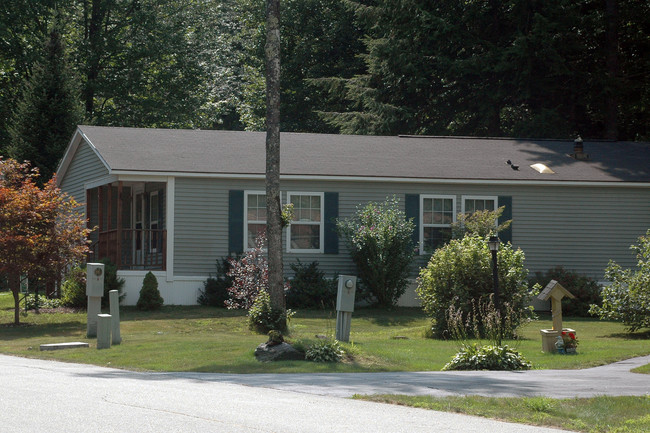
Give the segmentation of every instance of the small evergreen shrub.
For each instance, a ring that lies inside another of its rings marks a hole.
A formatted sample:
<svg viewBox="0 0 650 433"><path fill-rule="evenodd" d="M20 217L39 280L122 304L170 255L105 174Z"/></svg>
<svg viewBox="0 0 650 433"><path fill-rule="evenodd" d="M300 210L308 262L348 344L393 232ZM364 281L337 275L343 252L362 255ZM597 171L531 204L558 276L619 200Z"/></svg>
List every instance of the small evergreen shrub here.
<svg viewBox="0 0 650 433"><path fill-rule="evenodd" d="M310 361L319 362L339 362L343 360L344 356L344 352L338 341L333 339L331 340L321 340L309 346L308 347L305 352L305 359Z"/></svg>
<svg viewBox="0 0 650 433"><path fill-rule="evenodd" d="M110 303L109 298L109 292L112 290L118 290L118 301L121 303L126 295L123 291L125 280L117 277L117 267L109 259L105 258L99 261L105 265L104 272L104 293L101 302L102 308L108 308Z"/></svg>
<svg viewBox="0 0 650 433"><path fill-rule="evenodd" d="M602 319L620 321L631 332L644 328L650 328L650 230L643 236L639 237L637 245L629 247L636 252L637 262L636 269L624 269L611 260L605 272L606 279L610 281L612 285L604 287L601 294L603 299L602 306L591 305L590 313L598 316Z"/></svg>
<svg viewBox="0 0 650 433"><path fill-rule="evenodd" d="M298 260L297 264L291 264L291 268L294 272L294 278L288 283L289 289L285 292L286 296L287 307L298 309L334 309L337 295L337 284L335 279L330 279L326 278L324 273L318 269L318 262L315 261L307 265L302 263Z"/></svg>
<svg viewBox="0 0 650 433"><path fill-rule="evenodd" d="M479 345L466 345L461 349L450 362L445 365L442 370L529 370L532 366L519 352L507 346Z"/></svg>
<svg viewBox="0 0 650 433"><path fill-rule="evenodd" d="M216 262L217 271L216 276L210 276L203 284L203 289L199 289L199 295L197 301L200 305L216 307L225 307L225 302L228 300L229 296L228 288L232 287L233 281L231 277L228 274L231 268L229 258L223 258Z"/></svg>
<svg viewBox="0 0 650 433"><path fill-rule="evenodd" d="M498 225L499 219L505 209L505 205L494 211L486 210L479 210L469 214L459 213L457 216L457 221L451 224L452 234L452 239L460 239L467 235L476 235L482 237L486 237L500 232L510 227L512 220L506 221Z"/></svg>
<svg viewBox="0 0 650 433"><path fill-rule="evenodd" d="M86 282L86 269L79 267L73 267L67 275L61 287L61 305L72 308L87 309Z"/></svg>
<svg viewBox="0 0 650 433"><path fill-rule="evenodd" d="M544 273L536 272L534 277L531 281L531 285L538 284L543 288L552 280L556 280L566 289L577 298L573 299L566 297L562 299L562 309L563 315L572 316L588 317L590 305L602 305L602 299L600 294L601 288L594 279L566 269L561 266L557 266Z"/></svg>
<svg viewBox="0 0 650 433"><path fill-rule="evenodd" d="M285 312L278 309L272 308L269 293L263 288L258 294L249 310L247 319L249 328L253 331L262 334L267 334L273 330L283 333L287 333L287 323L294 314L290 309Z"/></svg>
<svg viewBox="0 0 650 433"><path fill-rule="evenodd" d="M139 310L148 311L157 310L161 308L164 302L163 298L162 298L158 289L158 283L154 274L150 271L145 275L142 288L136 306Z"/></svg>
<svg viewBox="0 0 650 433"><path fill-rule="evenodd" d="M412 234L415 227L412 220L407 220L404 212L400 210L397 198L393 197L382 203L369 202L364 208L358 208L355 214L350 218L337 221L337 229L346 241L351 257L357 268L359 277L372 296L370 300L379 306L386 307L394 306L406 289L409 270L414 254L414 246L412 240Z"/></svg>
<svg viewBox="0 0 650 433"><path fill-rule="evenodd" d="M421 269L416 291L422 303L423 309L432 318L432 333L438 338L445 337L449 330L447 315L449 308L453 305L460 309L466 318L470 315L474 302L485 304L493 295L492 257L485 238L475 235L466 235L463 239L452 239L448 244L436 250L427 266ZM524 266L524 253L520 250L514 250L510 244L502 244L497 254L499 275L500 300L503 306L502 310L510 315L507 319L508 329L503 329L503 337L509 338L515 335L515 329L530 317L532 313L528 306L528 271ZM466 330L472 335L474 330L470 327Z"/></svg>

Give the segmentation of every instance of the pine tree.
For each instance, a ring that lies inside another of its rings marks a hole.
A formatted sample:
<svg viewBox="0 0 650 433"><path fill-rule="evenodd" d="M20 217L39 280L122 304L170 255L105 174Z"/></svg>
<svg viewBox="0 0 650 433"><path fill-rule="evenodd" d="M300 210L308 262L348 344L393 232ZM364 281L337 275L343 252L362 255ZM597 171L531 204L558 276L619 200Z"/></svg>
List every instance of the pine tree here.
<svg viewBox="0 0 650 433"><path fill-rule="evenodd" d="M29 160L41 173L41 182L45 182L52 177L77 124L82 120L81 109L72 74L66 63L64 47L58 30L55 26L51 31L49 39L45 47L45 55L41 61L36 64L31 75L26 84L13 116L13 120L9 129L11 141L7 151L10 156L20 161Z"/></svg>

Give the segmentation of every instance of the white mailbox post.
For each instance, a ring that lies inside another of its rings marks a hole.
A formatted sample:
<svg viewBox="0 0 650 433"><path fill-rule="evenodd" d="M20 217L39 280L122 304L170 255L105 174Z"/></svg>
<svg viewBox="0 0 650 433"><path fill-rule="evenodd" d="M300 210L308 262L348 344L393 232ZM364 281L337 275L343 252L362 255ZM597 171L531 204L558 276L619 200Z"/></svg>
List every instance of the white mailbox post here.
<svg viewBox="0 0 650 433"><path fill-rule="evenodd" d="M97 336L97 330L98 316L101 312L101 297L103 296L104 288L104 264L98 263L87 263L87 269L86 294L88 298L87 319L87 338L93 338Z"/></svg>
<svg viewBox="0 0 650 433"><path fill-rule="evenodd" d="M339 275L338 280L338 286L337 303L336 307L337 311L336 339L340 341L348 342L350 334L352 313L354 310L354 306L357 276Z"/></svg>

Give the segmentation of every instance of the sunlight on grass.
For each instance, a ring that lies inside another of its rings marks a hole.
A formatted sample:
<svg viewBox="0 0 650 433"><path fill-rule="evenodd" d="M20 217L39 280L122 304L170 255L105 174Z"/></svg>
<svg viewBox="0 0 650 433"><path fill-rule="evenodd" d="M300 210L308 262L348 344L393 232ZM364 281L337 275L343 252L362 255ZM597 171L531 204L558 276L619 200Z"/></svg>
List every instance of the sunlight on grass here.
<svg viewBox="0 0 650 433"><path fill-rule="evenodd" d="M429 321L420 309L399 308L394 310L361 309L353 313L351 343L342 345L348 355L346 362L338 364L321 364L301 361L268 363L258 363L253 356L254 347L266 340L266 336L253 333L247 329L245 312L197 306L166 306L155 312L141 312L131 307L121 308L121 334L124 342L107 350L94 350L96 341L86 338L86 312L68 313L30 313L20 316L24 326L14 327L9 325L13 320L13 299L10 293L0 293L0 353L94 364L137 370L221 372L238 373L424 371L440 370L458 350L456 342L425 339L423 335ZM598 365L650 353L647 333L626 334L621 324L590 319L565 319L566 325L576 329L581 342L578 356L542 354L539 330L550 326L550 318L544 317L522 329L523 339L513 343L537 368L575 369ZM317 340L317 335L334 336L335 312L321 311L299 311L290 324L291 335L287 338L305 345ZM92 348L47 352L39 352L40 344L72 341L88 342Z"/></svg>
<svg viewBox="0 0 650 433"><path fill-rule="evenodd" d="M588 432L605 432L638 433L650 431L650 396L640 397L611 397L603 396L591 398L555 399L544 397L519 398L451 397L440 398L424 396L386 395L362 396L356 395L355 399L394 404L439 411L459 413L520 423Z"/></svg>

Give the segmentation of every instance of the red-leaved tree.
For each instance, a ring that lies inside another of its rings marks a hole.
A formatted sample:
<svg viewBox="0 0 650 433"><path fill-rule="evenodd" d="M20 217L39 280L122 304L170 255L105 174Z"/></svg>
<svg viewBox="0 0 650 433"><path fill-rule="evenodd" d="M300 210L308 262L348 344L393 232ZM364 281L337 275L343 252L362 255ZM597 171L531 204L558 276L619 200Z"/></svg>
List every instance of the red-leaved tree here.
<svg viewBox="0 0 650 433"><path fill-rule="evenodd" d="M69 265L82 260L88 251L87 237L89 233L83 214L78 211L79 204L55 186L55 176L40 189L34 181L39 174L37 169L30 168L29 163L19 163L12 159L3 160L0 156L0 274L6 275L15 300L15 324L19 324L19 295L21 275L27 275L31 278L46 281L53 281L60 277L65 268Z"/></svg>

